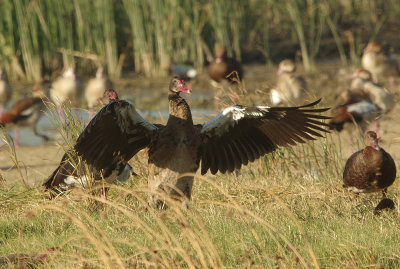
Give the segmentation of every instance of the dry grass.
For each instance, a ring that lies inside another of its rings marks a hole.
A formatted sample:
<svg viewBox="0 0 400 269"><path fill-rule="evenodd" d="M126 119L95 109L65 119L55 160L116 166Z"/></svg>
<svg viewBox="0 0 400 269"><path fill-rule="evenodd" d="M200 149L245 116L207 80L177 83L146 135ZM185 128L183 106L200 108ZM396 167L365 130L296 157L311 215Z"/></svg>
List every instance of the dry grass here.
<svg viewBox="0 0 400 269"><path fill-rule="evenodd" d="M143 151L130 161L139 175L127 183L112 186L108 201L92 195L90 190L75 190L51 202L40 189L30 189L21 184L9 188L1 187L0 192L1 215L0 220L0 256L12 253L41 253L52 247L58 248L41 263L34 264L39 268L132 268L136 267L185 268L253 267L264 268L316 268L399 267L399 211L383 213L380 217L373 216L373 209L380 199L380 194L354 196L341 188L341 174L346 156L343 152L345 145L336 134L328 134L326 138L291 148L281 149L245 167L239 173L196 176L193 197L188 210L184 210L178 205L172 205L168 210L155 210L147 206L147 164L146 155ZM60 128L64 140L62 144L70 146L84 125L66 108L68 128ZM399 183L389 189L389 196L399 205ZM17 159L10 143L10 157ZM57 116L52 115L58 125Z"/></svg>

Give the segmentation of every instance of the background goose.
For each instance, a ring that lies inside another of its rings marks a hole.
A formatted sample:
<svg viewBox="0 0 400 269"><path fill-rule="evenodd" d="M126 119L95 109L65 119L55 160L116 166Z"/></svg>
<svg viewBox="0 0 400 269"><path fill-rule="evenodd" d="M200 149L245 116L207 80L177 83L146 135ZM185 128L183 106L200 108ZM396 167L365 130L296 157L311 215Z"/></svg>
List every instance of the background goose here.
<svg viewBox="0 0 400 269"><path fill-rule="evenodd" d="M2 115L5 107L11 98L12 92L12 90L5 77L4 72L2 68L0 68L0 116Z"/></svg>
<svg viewBox="0 0 400 269"><path fill-rule="evenodd" d="M231 83L237 83L238 81L242 81L243 77L243 69L241 63L234 58L228 57L226 48L222 48L219 55L211 62L208 68L209 75L211 79L211 84L214 89L214 109L217 113L219 111L220 103L220 98L221 84L223 81L227 81Z"/></svg>
<svg viewBox="0 0 400 269"><path fill-rule="evenodd" d="M317 131L325 131L321 126L327 125L320 120L328 118L318 114L327 110L310 108L320 101L308 105L297 107L269 107L265 106L247 107L238 105L227 108L209 122L203 125L194 125L190 109L185 100L181 97L179 93L189 91L184 82L174 77L170 83L168 96L170 115L166 125L158 125L149 122L138 114L133 104L123 100L111 103L102 109L93 119L79 137L75 146L75 151L89 164L99 170L103 169L107 170L118 159L128 160L142 149L148 147L148 154L149 172L148 181L150 193L149 202L152 206L162 206L164 202L160 194L165 193L174 199L178 199L186 203L191 196L194 175L201 165L201 173L205 174L209 169L212 174L230 172L234 171L281 146L292 145L314 139L321 136Z"/></svg>
<svg viewBox="0 0 400 269"><path fill-rule="evenodd" d="M357 123L364 134L370 124L374 123L375 132L378 134L380 125L379 120L381 116L386 114L392 110L395 104L395 97L382 86L373 82L371 73L368 71L363 69L359 69L352 75L351 88L339 94L340 105L332 111L333 118L330 122L330 128L339 131L343 129L344 125Z"/></svg>
<svg viewBox="0 0 400 269"><path fill-rule="evenodd" d="M12 125L15 126L15 130L14 141L15 147L19 148L19 127L29 127L33 129L35 135L41 137L44 141L48 141L50 139L45 135L38 133L37 128L37 124L46 109L42 99L45 95L43 89L43 83L39 81L34 87L32 93L32 97L22 99L16 103L4 114L0 118L0 125L4 126L8 126Z"/></svg>
<svg viewBox="0 0 400 269"><path fill-rule="evenodd" d="M89 110L89 118L90 120L93 116L94 111L94 107L100 104L100 99L102 99L106 90L109 89L113 88L113 84L106 76L103 67L99 67L96 73L96 77L89 80L87 86L85 90L85 97L87 101Z"/></svg>
<svg viewBox="0 0 400 269"><path fill-rule="evenodd" d="M383 77L389 77L392 90L394 86L394 77L399 77L400 73L399 65L397 60L395 54L390 51L390 47L388 46L385 47L380 44L376 42L370 42L365 49L361 60L362 66L365 69L371 72L374 82L376 82Z"/></svg>
<svg viewBox="0 0 400 269"><path fill-rule="evenodd" d="M297 104L302 102L304 98L307 87L306 83L303 77L295 75L296 66L292 60L287 59L282 61L279 65L278 72L277 71L278 78L277 83L275 88L271 90L270 95L270 100L273 105L286 104Z"/></svg>
<svg viewBox="0 0 400 269"><path fill-rule="evenodd" d="M227 50L224 48L220 50L220 54L211 62L208 68L210 78L214 81L218 83L224 80L231 82L235 82L237 77L241 80L243 79L243 69L241 63L233 58L227 56ZM227 76L233 72L236 72L237 74L233 74L227 78Z"/></svg>
<svg viewBox="0 0 400 269"><path fill-rule="evenodd" d="M75 68L71 67L66 69L62 76L56 79L52 84L50 91L50 97L57 107L60 118L64 121L64 116L62 112L62 105L68 101L73 103L77 101L77 100L80 95L80 83L77 81L74 69Z"/></svg>

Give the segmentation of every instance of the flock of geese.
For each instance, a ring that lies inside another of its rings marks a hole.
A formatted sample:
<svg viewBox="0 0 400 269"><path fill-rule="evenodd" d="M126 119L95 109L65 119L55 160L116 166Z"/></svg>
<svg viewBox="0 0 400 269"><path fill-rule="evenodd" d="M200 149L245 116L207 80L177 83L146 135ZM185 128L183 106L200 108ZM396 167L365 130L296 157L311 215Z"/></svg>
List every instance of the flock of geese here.
<svg viewBox="0 0 400 269"><path fill-rule="evenodd" d="M88 184L89 178L84 162L91 168L91 174L96 179L111 182L128 180L133 171L128 161L142 149L147 148L149 168L148 182L149 190L149 204L154 207L164 207L167 203L166 198L180 201L184 206L190 201L195 172L200 169L202 175L209 171L213 174L232 172L268 153L272 152L279 147L293 145L316 139L329 129L340 131L357 125L365 134L365 148L355 153L347 160L343 176L344 187L353 192L360 193L382 191L384 198L377 208L393 208L394 204L386 199L387 188L394 182L396 175L396 166L391 156L378 145L379 129L378 118L392 110L395 104L395 96L378 82L384 76L389 76L393 92L394 78L400 74L396 58L376 42L371 42L365 49L362 58L362 68L353 73L351 87L338 96L339 105L332 110L332 118L324 114L329 108L315 108L319 101L299 106L287 106L293 104L302 104L307 93L306 80L295 74L296 66L292 60L284 60L279 65L276 86L270 90L270 100L274 107L264 106L248 107L237 105L226 108L206 124L193 124L190 107L180 93L190 94L192 88L187 86L187 82L198 74L193 67L176 64L171 64L171 71L174 75L168 88L169 118L165 125L152 123L143 118L129 101L119 99L116 91L112 90L112 84L106 77L102 68L97 69L96 77L88 82L85 92L91 120L77 140L73 149L65 153L59 165L43 185L55 197L74 187ZM37 135L48 141L48 136L37 133L36 126L44 108L42 98L44 94L40 84L34 88L32 97L21 100L3 114L3 110L11 96L11 89L3 78L3 73L0 69L0 123L3 127L13 123L16 127L31 126ZM63 123L67 123L61 107L66 102L74 102L78 97L79 84L73 68L69 68L50 87L50 97L56 106ZM222 49L220 53L209 66L209 74L215 86L225 80L235 84L242 79L244 74L241 64L233 58L228 57L226 50ZM375 122L373 131L365 132L371 122ZM95 106L103 106L99 112L94 115ZM18 136L16 132L14 145L18 146Z"/></svg>

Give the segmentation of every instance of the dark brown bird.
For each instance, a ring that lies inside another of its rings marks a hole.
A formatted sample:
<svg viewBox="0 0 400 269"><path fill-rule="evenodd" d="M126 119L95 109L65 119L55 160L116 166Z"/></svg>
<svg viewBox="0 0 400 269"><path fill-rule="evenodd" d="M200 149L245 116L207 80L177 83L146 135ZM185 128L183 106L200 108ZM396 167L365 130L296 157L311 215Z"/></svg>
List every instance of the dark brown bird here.
<svg viewBox="0 0 400 269"><path fill-rule="evenodd" d="M395 209L395 205L394 201L388 198L383 198L376 207L375 206L374 213L375 215L379 215L385 210L393 210Z"/></svg>
<svg viewBox="0 0 400 269"><path fill-rule="evenodd" d="M45 135L38 133L37 128L37 124L44 112L42 112L46 109L42 100L44 93L42 87L42 82L36 84L33 90L33 97L25 98L21 100L16 103L4 114L0 118L0 125L3 126L15 125L15 132L14 141L15 147L19 147L19 127L29 127L33 129L35 135L40 137L47 142L50 139Z"/></svg>
<svg viewBox="0 0 400 269"><path fill-rule="evenodd" d="M210 79L211 77L211 84L214 88L214 108L215 112L219 112L220 102L221 88L221 84L223 81L227 81L231 83L237 83L239 78L240 82L243 78L243 71L241 63L235 59L227 56L227 52L224 47L220 52L219 56L214 59L210 64L208 68Z"/></svg>
<svg viewBox="0 0 400 269"><path fill-rule="evenodd" d="M168 97L170 114L166 126L149 123L137 113L133 104L123 100L109 104L98 113L78 138L75 149L88 164L92 165L98 170L107 170L119 158L127 161L142 149L148 147L148 156L149 170L148 183L151 194L149 198L149 204L156 207L165 204L160 193L165 193L172 198L187 202L191 196L194 175L201 165L201 173L205 174L209 169L212 174L230 172L235 170L282 146L293 145L322 136L317 131L326 132L321 126L327 126L320 120L329 118L318 114L327 110L310 108L320 101L298 107L269 107L265 106L247 107L238 105L227 108L209 122L203 125L194 125L190 109L185 100L180 96L180 92L188 92L185 82L174 77L170 83Z"/></svg>
<svg viewBox="0 0 400 269"><path fill-rule="evenodd" d="M219 56L215 58L213 62L211 62L208 69L211 79L218 83L225 79L231 82L236 82L237 76L241 81L243 77L243 71L241 63L235 59L227 56L227 52L224 47L220 52ZM226 77L229 75L234 72L238 73L230 75L232 76Z"/></svg>
<svg viewBox="0 0 400 269"><path fill-rule="evenodd" d="M365 148L355 153L347 160L343 174L344 188L356 193L366 193L382 191L385 198L386 196L386 192L388 187L393 184L396 176L396 167L394 161L389 153L388 153L378 145L378 140L375 132L369 131L364 135Z"/></svg>
<svg viewBox="0 0 400 269"><path fill-rule="evenodd" d="M364 133L371 122L373 122L377 117L381 115L381 110L375 105L367 100L363 100L358 102L344 105L342 105L332 110L332 118L328 123L330 130L335 130L340 132L346 125L354 125L354 123L360 128L362 133Z"/></svg>
<svg viewBox="0 0 400 269"><path fill-rule="evenodd" d="M76 187L87 187L91 184L90 179L91 175L95 180L101 181L103 179L107 182L112 183L116 181L124 182L128 179L133 171L132 167L126 161L121 158L117 158L105 169L101 171L100 170L92 169L88 174L87 167L79 159L73 151L65 153L59 165L46 181L43 185L45 189L50 191L51 199L61 194L66 191ZM115 102L119 100L116 91L109 89L104 92L104 97L100 101L107 99L107 103ZM109 188L105 188L104 194L105 196Z"/></svg>

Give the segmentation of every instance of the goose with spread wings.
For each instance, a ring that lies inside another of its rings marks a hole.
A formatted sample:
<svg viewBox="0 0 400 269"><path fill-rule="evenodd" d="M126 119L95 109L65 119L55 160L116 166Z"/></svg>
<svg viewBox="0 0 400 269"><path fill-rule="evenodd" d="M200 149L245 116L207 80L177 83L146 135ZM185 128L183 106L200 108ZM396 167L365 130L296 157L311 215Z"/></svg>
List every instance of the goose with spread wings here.
<svg viewBox="0 0 400 269"><path fill-rule="evenodd" d="M272 107L264 106L248 107L237 105L226 108L213 119L203 125L194 125L190 109L184 98L180 97L180 92L188 92L185 82L175 77L170 82L168 97L170 114L166 125L154 124L144 119L136 110L132 103L122 100L113 102L106 106L97 114L78 138L75 149L87 163L99 170L105 170L117 160L121 159L128 160L144 148L148 148L148 157L149 171L148 180L150 205L157 207L164 205L164 200L160 197L169 197L186 203L191 197L194 175L201 165L201 175L210 170L211 174L231 172L282 146L293 145L323 136L318 132L326 132L323 120L329 118L319 114L329 109L325 108L313 108L320 100L307 105L295 107Z"/></svg>

